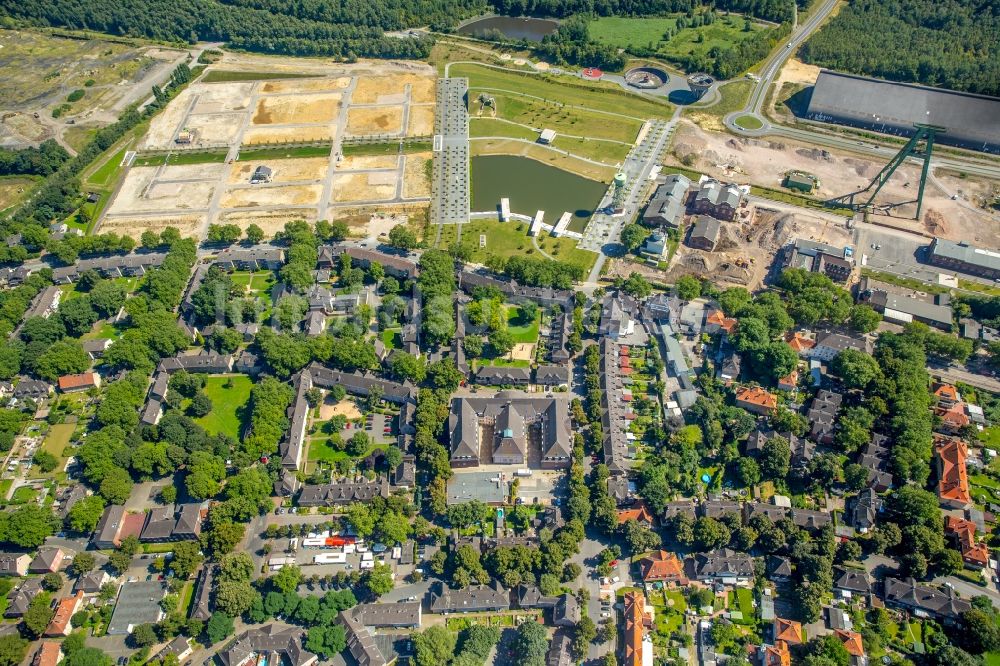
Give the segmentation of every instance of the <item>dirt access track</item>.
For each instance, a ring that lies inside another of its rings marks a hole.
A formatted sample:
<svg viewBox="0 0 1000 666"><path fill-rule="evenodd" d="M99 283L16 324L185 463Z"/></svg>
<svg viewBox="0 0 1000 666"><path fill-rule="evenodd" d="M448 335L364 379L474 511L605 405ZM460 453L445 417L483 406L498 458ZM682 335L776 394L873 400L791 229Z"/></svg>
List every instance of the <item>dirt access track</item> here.
<svg viewBox="0 0 1000 666"><path fill-rule="evenodd" d="M291 220L326 220L337 208L365 206L387 214L401 207L426 206L430 198L426 164L430 154L341 158L333 149L346 134L404 134L409 130L432 131L436 74L429 66L404 61L331 65L328 61L226 54L206 71L238 74L213 76L241 80L209 82L199 79L188 86L152 121L149 131L138 143L139 151L201 151L214 153L221 162L183 166L129 168L99 228L116 228L136 236L160 223L158 217L180 220L202 237L210 224L225 222L245 227L258 223L269 236ZM299 154L321 155L297 158L295 147L251 153L243 148L265 144L315 142L329 142L328 146L306 147ZM261 165L271 169L268 181L250 185L251 176ZM268 78L287 73L292 79Z"/></svg>
<svg viewBox="0 0 1000 666"><path fill-rule="evenodd" d="M785 139L745 138L719 133L706 132L689 121L681 120L673 139L668 163L679 164L679 159L686 158L690 168L721 180L780 189L784 174L790 170L800 170L818 177L821 184L815 195L823 200L863 189L886 164L859 155L827 150ZM911 220L916 207L908 206L898 208L891 221L894 226L925 234L932 234L955 241L967 240L991 248L1000 247L1000 218L974 205L994 184L969 178L962 179L946 174L935 174L928 182L924 195L923 219L919 222ZM907 164L897 170L884 187L876 202L899 202L915 199L919 179L919 165ZM670 173L667 165L663 173Z"/></svg>

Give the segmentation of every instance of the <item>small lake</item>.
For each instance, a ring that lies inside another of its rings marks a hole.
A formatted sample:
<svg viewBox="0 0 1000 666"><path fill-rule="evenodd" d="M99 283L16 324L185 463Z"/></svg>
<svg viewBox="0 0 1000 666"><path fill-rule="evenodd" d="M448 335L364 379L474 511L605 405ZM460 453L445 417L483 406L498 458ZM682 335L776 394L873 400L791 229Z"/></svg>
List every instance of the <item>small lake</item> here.
<svg viewBox="0 0 1000 666"><path fill-rule="evenodd" d="M498 31L511 40L526 40L540 43L544 37L556 32L559 24L556 20L519 17L494 16L475 20L460 27L457 32L462 35L479 36L492 31Z"/></svg>
<svg viewBox="0 0 1000 666"><path fill-rule="evenodd" d="M555 224L563 212L572 212L574 217L569 226L570 230L582 231L608 188L606 184L579 176L525 157L499 155L495 156L475 156L471 161L472 210L478 212L494 210L499 206L501 197L510 198L510 212L533 216L539 210L545 211L545 223Z"/></svg>

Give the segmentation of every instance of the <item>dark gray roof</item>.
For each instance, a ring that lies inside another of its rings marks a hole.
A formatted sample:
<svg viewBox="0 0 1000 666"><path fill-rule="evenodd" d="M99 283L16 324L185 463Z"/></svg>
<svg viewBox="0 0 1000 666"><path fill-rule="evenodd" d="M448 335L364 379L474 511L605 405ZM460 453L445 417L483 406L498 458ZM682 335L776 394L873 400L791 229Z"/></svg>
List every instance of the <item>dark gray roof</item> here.
<svg viewBox="0 0 1000 666"><path fill-rule="evenodd" d="M106 633L110 635L123 635L131 633L132 628L141 624L154 624L160 620L164 614L159 604L167 592L167 586L165 582L159 581L137 581L123 584L110 622Z"/></svg>
<svg viewBox="0 0 1000 666"><path fill-rule="evenodd" d="M241 634L216 654L216 658L222 666L237 666L244 663L252 653L273 653L276 664L286 663L290 666L300 666L314 660L316 656L302 647L304 630L293 627L279 627L275 623L260 627L256 627Z"/></svg>
<svg viewBox="0 0 1000 666"><path fill-rule="evenodd" d="M857 121L872 126L887 125L891 128L910 129L916 123L944 126L948 131L938 139L943 142L963 141L1000 147L1000 99L996 98L905 83L890 82L878 79L823 70L817 77L806 115L815 119L830 117Z"/></svg>
<svg viewBox="0 0 1000 666"><path fill-rule="evenodd" d="M701 238L711 241L713 244L718 241L721 228L721 222L713 218L705 216L700 216L695 223L690 234L690 239Z"/></svg>
<svg viewBox="0 0 1000 666"><path fill-rule="evenodd" d="M358 605L351 610L353 617L368 627L419 627L421 616L421 601L393 603L372 603Z"/></svg>
<svg viewBox="0 0 1000 666"><path fill-rule="evenodd" d="M888 577L885 579L884 596L886 602L905 606L911 608L919 609L942 618L955 619L964 612L971 609L971 603L955 596L953 590L947 587L943 590L927 585L918 584L911 578L906 581Z"/></svg>
<svg viewBox="0 0 1000 666"><path fill-rule="evenodd" d="M384 477L370 481L366 479L354 480L346 479L327 484L304 486L298 500L300 506L330 506L369 501L377 496L389 497L389 483Z"/></svg>
<svg viewBox="0 0 1000 666"><path fill-rule="evenodd" d="M930 255L944 258L990 269L994 271L1000 271L1000 252L978 248L963 242L955 242L939 238L935 238L929 246ZM1000 115L996 115L995 121L1000 125ZM1000 114L1000 103L996 113Z"/></svg>
<svg viewBox="0 0 1000 666"><path fill-rule="evenodd" d="M868 594L871 590L871 582L868 576L864 570L848 569L841 568L835 571L836 576L834 586L835 588L849 591L853 593Z"/></svg>
<svg viewBox="0 0 1000 666"><path fill-rule="evenodd" d="M748 554L735 551L727 548L723 548L706 553L696 555L696 570L699 577L750 577L754 575L754 567L752 558Z"/></svg>
<svg viewBox="0 0 1000 666"><path fill-rule="evenodd" d="M432 613L478 612L506 610L510 609L510 602L509 593L498 581L494 581L491 586L481 585L458 590L449 589L442 583L438 583L432 588L430 609Z"/></svg>

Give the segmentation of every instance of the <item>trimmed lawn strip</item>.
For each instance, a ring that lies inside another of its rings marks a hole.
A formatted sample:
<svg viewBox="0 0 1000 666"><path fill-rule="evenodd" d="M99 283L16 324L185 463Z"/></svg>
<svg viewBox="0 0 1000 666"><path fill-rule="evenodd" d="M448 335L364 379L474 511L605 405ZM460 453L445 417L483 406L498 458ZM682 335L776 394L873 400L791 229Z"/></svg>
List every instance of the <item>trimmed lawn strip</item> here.
<svg viewBox="0 0 1000 666"><path fill-rule="evenodd" d="M236 82L264 80L285 79L316 78L321 75L311 74L295 74L275 72L234 71L229 70L210 70L199 82L208 83Z"/></svg>
<svg viewBox="0 0 1000 666"><path fill-rule="evenodd" d="M163 154L155 154L143 156L137 156L134 162L134 166L189 165L211 163L224 163L228 152L210 151L182 151Z"/></svg>
<svg viewBox="0 0 1000 666"><path fill-rule="evenodd" d="M341 153L345 156L363 156L393 154L403 153L403 154L432 151L433 147L432 142L423 140L404 140L374 143L342 143Z"/></svg>
<svg viewBox="0 0 1000 666"><path fill-rule="evenodd" d="M312 145L288 147L257 148L240 151L237 161L249 161L317 157L328 157L332 148L329 144L323 145Z"/></svg>

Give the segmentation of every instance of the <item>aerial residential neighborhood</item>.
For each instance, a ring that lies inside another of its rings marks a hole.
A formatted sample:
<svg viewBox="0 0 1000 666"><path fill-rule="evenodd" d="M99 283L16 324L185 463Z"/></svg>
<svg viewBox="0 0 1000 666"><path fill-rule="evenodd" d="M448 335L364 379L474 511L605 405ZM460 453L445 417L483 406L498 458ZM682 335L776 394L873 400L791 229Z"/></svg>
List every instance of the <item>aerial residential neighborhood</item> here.
<svg viewBox="0 0 1000 666"><path fill-rule="evenodd" d="M366 3L199 0L36 0L0 7L0 666L1000 666L1000 16L994 3L914 0L679 1L593 4L382 0Z"/></svg>

